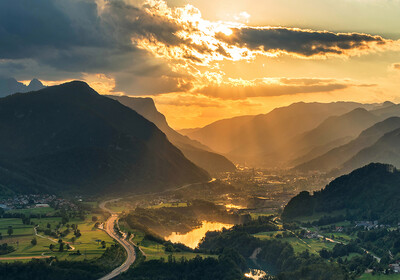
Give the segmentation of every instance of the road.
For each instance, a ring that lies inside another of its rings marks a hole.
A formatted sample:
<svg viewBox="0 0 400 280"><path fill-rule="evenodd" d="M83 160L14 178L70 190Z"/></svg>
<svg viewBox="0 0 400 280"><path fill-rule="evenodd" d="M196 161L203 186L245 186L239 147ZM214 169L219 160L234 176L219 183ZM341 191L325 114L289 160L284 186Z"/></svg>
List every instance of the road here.
<svg viewBox="0 0 400 280"><path fill-rule="evenodd" d="M103 229L107 232L108 235L119 242L125 249L128 255L126 261L120 266L107 275L98 280L107 280L111 279L128 270L130 266L135 262L136 256L135 249L132 243L131 243L125 239L120 237L115 233L114 229L114 225L118 220L118 215L113 211L107 208L106 204L115 202L120 200L122 198L118 198L106 201L99 204L100 208L110 213L111 216L106 222ZM176 190L180 190L199 183L193 183L191 184L184 185L178 188L169 189L158 193L160 194ZM207 182L209 183L217 180L214 178ZM143 255L145 253L142 251Z"/></svg>
<svg viewBox="0 0 400 280"><path fill-rule="evenodd" d="M136 258L135 248L129 241L123 238L118 236L114 230L114 224L118 222L118 215L114 212L107 208L106 209L106 204L112 202L118 201L120 199L115 199L103 202L98 206L106 211L110 213L111 215L104 225L104 230L110 237L114 239L118 242L123 246L127 253L127 258L124 263L105 276L98 280L107 280L112 279L122 273L129 269L129 268L134 262Z"/></svg>

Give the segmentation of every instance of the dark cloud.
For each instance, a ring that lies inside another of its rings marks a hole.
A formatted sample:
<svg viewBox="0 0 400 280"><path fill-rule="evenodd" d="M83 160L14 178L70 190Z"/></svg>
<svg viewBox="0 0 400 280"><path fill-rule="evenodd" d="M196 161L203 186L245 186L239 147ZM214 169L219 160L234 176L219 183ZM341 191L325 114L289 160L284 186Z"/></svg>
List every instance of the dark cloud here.
<svg viewBox="0 0 400 280"><path fill-rule="evenodd" d="M118 0L107 1L102 14L99 14L97 5L94 1L86 0L72 0L68 1L60 0L14 0L12 1L0 1L0 59L7 62L0 62L0 74L27 77L27 72L35 70L34 75L65 79L76 77L77 73L113 73L117 80L124 81L126 73L131 75L131 81L139 80L134 76L149 76L155 79L173 73L160 61L156 61L147 51L137 48L132 42L132 37L138 37L156 38L167 44L175 44L184 43L171 34L180 28L170 20L159 17L152 17L142 10ZM165 84L164 91L176 90L177 86L170 83ZM148 86L146 92L151 93L152 86L157 94L161 89L152 84ZM128 82L124 82L118 87L128 91Z"/></svg>
<svg viewBox="0 0 400 280"><path fill-rule="evenodd" d="M229 36L218 34L215 38L212 32L201 30L198 23L183 20L179 13L170 9L159 1L160 7L146 4L140 8L129 4L123 0L104 0L104 6L99 7L94 0L2 0L0 4L0 75L11 75L21 79L27 79L33 75L43 79L63 79L79 78L79 73L102 73L112 76L116 82L116 91L123 91L129 94L153 94L193 90L199 77L195 77L200 71L197 65L207 65L207 61L212 61L215 54L227 59L233 59L233 46L246 47L250 50L241 54L243 59L254 50L262 50L266 52L282 51L305 56L328 54L346 54L346 51L368 49L370 44L383 45L389 42L380 37L363 34L343 34L283 28L232 28L233 34ZM344 85L332 83L315 84L316 80L301 84L285 84L286 88L279 87L273 90L276 94L291 94L290 92L326 91L338 89ZM162 46L164 52L160 54L148 50L140 44L140 40L146 40L149 46L155 48ZM189 37L194 33L205 40L201 41ZM258 96L262 94L247 92L249 96ZM207 22L208 25L220 24ZM183 32L187 36L178 36Z"/></svg>
<svg viewBox="0 0 400 280"><path fill-rule="evenodd" d="M231 45L236 45L242 47L246 47L252 50L261 50L266 52L283 51L289 53L301 55L307 57L317 55L322 55L333 54L340 55L345 54L350 50L358 50L369 49L371 43L382 45L387 44L386 40L379 36L374 36L366 34L352 33L338 33L286 28L281 27L275 28L257 28L245 27L243 28L232 28L232 34L228 36L220 33L216 36L221 40Z"/></svg>

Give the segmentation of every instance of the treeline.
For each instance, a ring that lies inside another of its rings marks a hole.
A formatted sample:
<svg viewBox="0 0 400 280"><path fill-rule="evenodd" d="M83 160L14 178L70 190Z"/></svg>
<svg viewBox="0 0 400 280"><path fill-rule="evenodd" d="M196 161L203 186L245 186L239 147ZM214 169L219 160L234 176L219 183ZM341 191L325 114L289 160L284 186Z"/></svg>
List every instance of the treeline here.
<svg viewBox="0 0 400 280"><path fill-rule="evenodd" d="M153 208L137 208L123 218L131 228L135 228L145 232L149 232L155 235L169 236L173 232L186 233L196 228L201 226L203 220L220 222L230 224L237 224L243 221L250 220L250 216L242 216L238 214L234 214L227 212L225 206L215 205L214 203L201 200L192 200L187 207L164 207L155 209Z"/></svg>
<svg viewBox="0 0 400 280"><path fill-rule="evenodd" d="M245 258L249 257L259 247L259 251L257 258L273 266L278 273L275 278L279 280L298 280L302 279L327 280L356 279L368 268L381 272L384 266L380 265L371 255L365 253L357 242L353 242L347 245L337 244L332 251L322 250L321 253L322 257L305 251L300 253L295 253L293 247L288 243L277 238L265 240L261 240L252 236L252 227L250 222L249 227L246 231L246 223L240 228L234 228L220 232L208 232L202 241L199 246L200 250L205 253L220 254L228 248L236 251ZM351 258L346 258L352 253L360 254Z"/></svg>
<svg viewBox="0 0 400 280"><path fill-rule="evenodd" d="M365 231L366 230L358 231L357 233L357 237L356 241L362 246L366 249L371 251L377 254L382 257L382 262L388 264L392 256L397 256L400 252L400 229L393 230L389 230L384 228L385 229L377 229ZM399 256L397 260L400 260Z"/></svg>
<svg viewBox="0 0 400 280"><path fill-rule="evenodd" d="M372 163L334 180L326 186L323 190L315 192L312 196L307 192L303 192L291 199L285 208L282 214L282 218L286 220L294 219L304 216L310 216L316 213L330 213L340 210L347 210L349 220L376 220L386 224L397 224L400 220L400 205L397 198L400 197L400 188L396 187L400 184L400 172L392 166L384 164Z"/></svg>
<svg viewBox="0 0 400 280"><path fill-rule="evenodd" d="M10 246L6 243L4 243L0 245L0 255L4 255L12 252L16 249L12 246Z"/></svg>
<svg viewBox="0 0 400 280"><path fill-rule="evenodd" d="M174 257L170 256L167 261L163 259L159 260L153 260L142 263L138 266L129 270L115 279L121 280L135 279L148 280L202 280L206 279L221 280L245 279L244 274L246 270L246 263L243 257L235 251L227 248L218 258L213 258L209 257L204 259L198 256L190 260L183 259L177 260Z"/></svg>

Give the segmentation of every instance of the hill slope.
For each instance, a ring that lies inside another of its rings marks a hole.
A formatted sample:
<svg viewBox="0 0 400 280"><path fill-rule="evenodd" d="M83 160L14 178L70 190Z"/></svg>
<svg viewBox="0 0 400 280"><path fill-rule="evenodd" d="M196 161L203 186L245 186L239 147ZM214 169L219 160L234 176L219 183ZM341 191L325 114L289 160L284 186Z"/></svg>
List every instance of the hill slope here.
<svg viewBox="0 0 400 280"><path fill-rule="evenodd" d="M208 174L185 158L181 152L169 142L164 134L153 124L134 111L109 98L100 95L83 82L72 82L29 93L16 94L0 99L0 153L1 157L0 168L0 184L8 188L23 192L46 191L64 191L88 193L155 191L190 183L207 180ZM19 179L14 185L10 184L15 177Z"/></svg>
<svg viewBox="0 0 400 280"><path fill-rule="evenodd" d="M354 171L347 175L342 176L334 180L330 183L322 190L311 195L307 192L303 192L289 201L284 210L282 216L285 219L294 219L298 217L311 215L318 212L330 213L334 211L345 210L351 215L353 219L364 220L379 220L385 223L397 223L400 219L400 205L397 200L400 196L400 171L390 165L377 163L373 163Z"/></svg>
<svg viewBox="0 0 400 280"><path fill-rule="evenodd" d="M395 166L400 168L400 128L394 130L383 135L377 142L370 146L361 150L355 155L350 159L343 164L343 172L357 168L371 162L381 162L391 164Z"/></svg>
<svg viewBox="0 0 400 280"><path fill-rule="evenodd" d="M398 128L400 128L400 117L392 117L378 123L363 131L357 138L346 144L339 147L335 148L320 156L302 164L296 166L295 170L304 171L302 172L313 171L329 171L333 169L341 167L344 163L363 149L368 147L372 145L380 138L385 134Z"/></svg>
<svg viewBox="0 0 400 280"><path fill-rule="evenodd" d="M213 152L207 147L197 141L192 140L186 136L184 136L177 132L169 126L164 115L157 110L152 98L139 98L124 96L107 96L118 101L122 104L132 109L153 123L162 131L166 134L168 138L174 145L180 149L187 158L197 165L206 170L210 173L228 171L234 171L236 168L233 163L223 156Z"/></svg>
<svg viewBox="0 0 400 280"><path fill-rule="evenodd" d="M218 121L188 134L189 137L198 141L208 146L215 151L228 156L228 158L240 162L244 162L267 166L276 164L275 159L270 159L267 155L271 154L279 150L282 144L286 143L296 136L300 134L315 128L330 116L341 115L359 107L364 108L369 108L372 106L349 102L323 103L301 103L293 104L289 106L275 109L268 114L255 116L245 116L224 120Z"/></svg>
<svg viewBox="0 0 400 280"><path fill-rule="evenodd" d="M374 124L380 120L380 118L362 108L358 108L339 116L332 116L328 118L315 128L298 136L293 138L293 140L289 142L283 150L292 152L290 159L294 159L291 164L292 166L316 157L326 152L335 147L339 146L348 142L352 139L358 136L360 132Z"/></svg>

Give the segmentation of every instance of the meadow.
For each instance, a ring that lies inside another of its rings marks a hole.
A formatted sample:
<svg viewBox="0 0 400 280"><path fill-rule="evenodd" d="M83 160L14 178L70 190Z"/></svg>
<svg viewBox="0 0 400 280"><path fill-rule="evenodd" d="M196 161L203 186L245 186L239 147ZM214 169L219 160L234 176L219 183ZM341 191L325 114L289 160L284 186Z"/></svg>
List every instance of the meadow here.
<svg viewBox="0 0 400 280"><path fill-rule="evenodd" d="M97 258L101 256L105 250L99 242L105 240L107 248L115 242L103 231L94 227L95 222L91 220L92 215L88 215L88 217L83 221L79 219L71 219L67 224L77 224L82 235L73 242L74 235L72 231L66 236L61 239L69 244L76 249L62 252L57 252L58 244L58 240L51 237L47 236L42 232L38 232L39 236L34 236L34 225L23 225L21 219L0 219L0 231L3 237L0 243L7 243L15 248L15 251L6 255L2 255L0 258L15 258L16 260L19 258L54 256L61 260L80 260ZM48 224L53 230L61 221L61 217L47 217L39 219L30 219L34 224L39 226L39 229L46 229ZM13 227L13 234L8 237L7 230L10 225ZM31 242L33 238L36 238L37 244L32 246ZM54 251L50 251L49 247L52 244L56 246ZM67 227L64 224L59 231L64 231ZM81 255L70 254L79 250Z"/></svg>

